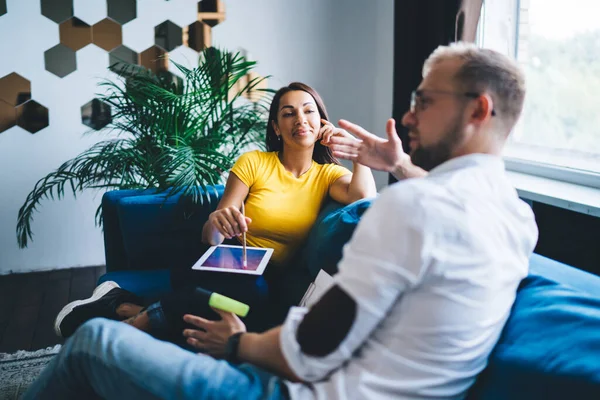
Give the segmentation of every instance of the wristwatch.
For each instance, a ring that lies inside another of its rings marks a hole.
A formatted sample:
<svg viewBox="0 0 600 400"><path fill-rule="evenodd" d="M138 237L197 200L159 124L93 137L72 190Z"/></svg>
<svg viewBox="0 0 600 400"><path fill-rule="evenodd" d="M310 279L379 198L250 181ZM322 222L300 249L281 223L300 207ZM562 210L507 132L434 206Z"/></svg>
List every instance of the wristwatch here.
<svg viewBox="0 0 600 400"><path fill-rule="evenodd" d="M230 336L227 342L225 349L225 360L235 364L239 362L238 355L238 351L240 339L241 335L245 332L239 332Z"/></svg>

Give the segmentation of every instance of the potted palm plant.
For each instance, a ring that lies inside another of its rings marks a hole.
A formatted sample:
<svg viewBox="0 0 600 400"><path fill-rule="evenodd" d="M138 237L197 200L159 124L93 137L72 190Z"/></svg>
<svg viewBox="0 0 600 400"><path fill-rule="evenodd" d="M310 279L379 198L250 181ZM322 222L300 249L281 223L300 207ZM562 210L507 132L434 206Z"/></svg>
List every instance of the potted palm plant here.
<svg viewBox="0 0 600 400"><path fill-rule="evenodd" d="M196 202L204 201L207 186L222 183L226 173L240 154L251 145L263 146L269 98L272 91L266 89L267 95L257 102L245 101L240 95L255 90L264 78L246 79L256 63L243 58L239 53L235 54L214 48L208 48L200 54L198 66L192 69L173 63L183 76L182 80L167 72L155 74L138 66L120 64L111 66L119 79L100 83L109 89L99 99L112 108L112 122L102 129L109 138L99 142L39 180L29 194L19 211L16 231L19 247L26 247L33 236L31 225L35 211L42 200L50 198L61 199L69 188L74 195L88 189L143 189L152 188L169 193L182 193ZM101 206L96 213L96 223L101 224Z"/></svg>

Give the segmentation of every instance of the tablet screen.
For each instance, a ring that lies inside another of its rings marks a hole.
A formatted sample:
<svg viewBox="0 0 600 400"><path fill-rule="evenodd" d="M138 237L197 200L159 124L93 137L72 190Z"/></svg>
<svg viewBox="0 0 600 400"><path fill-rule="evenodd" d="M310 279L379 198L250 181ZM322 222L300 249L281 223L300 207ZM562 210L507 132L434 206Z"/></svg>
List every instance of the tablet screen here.
<svg viewBox="0 0 600 400"><path fill-rule="evenodd" d="M246 251L247 259L247 267L243 266L243 250L242 246L221 245L217 246L212 246L198 261L192 268L194 269L216 271L251 274L260 275L264 270L274 249L268 249L251 247L247 247Z"/></svg>

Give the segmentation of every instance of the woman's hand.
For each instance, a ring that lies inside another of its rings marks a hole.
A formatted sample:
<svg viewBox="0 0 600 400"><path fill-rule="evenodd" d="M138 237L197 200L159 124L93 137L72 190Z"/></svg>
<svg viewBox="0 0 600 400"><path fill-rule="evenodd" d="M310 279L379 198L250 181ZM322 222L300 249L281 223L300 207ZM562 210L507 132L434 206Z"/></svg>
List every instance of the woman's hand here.
<svg viewBox="0 0 600 400"><path fill-rule="evenodd" d="M335 126L330 122L324 119L320 119L323 124L319 132L319 137L323 145L328 146L332 137L337 136L345 138L347 140L353 140L359 142L357 139L345 130Z"/></svg>
<svg viewBox="0 0 600 400"><path fill-rule="evenodd" d="M248 232L248 225L253 221L249 218L244 216L239 209L233 206L229 206L215 211L209 215L208 221L214 229L215 229L227 239L231 239L235 236L239 236L244 232Z"/></svg>
<svg viewBox="0 0 600 400"><path fill-rule="evenodd" d="M226 351L226 346L229 338L234 334L240 332L246 332L246 328L243 322L235 314L222 311L214 308L212 309L220 315L222 319L218 321L212 321L193 315L187 314L183 316L184 321L201 329L184 329L183 334L187 339L187 343L196 348L216 358L224 358Z"/></svg>

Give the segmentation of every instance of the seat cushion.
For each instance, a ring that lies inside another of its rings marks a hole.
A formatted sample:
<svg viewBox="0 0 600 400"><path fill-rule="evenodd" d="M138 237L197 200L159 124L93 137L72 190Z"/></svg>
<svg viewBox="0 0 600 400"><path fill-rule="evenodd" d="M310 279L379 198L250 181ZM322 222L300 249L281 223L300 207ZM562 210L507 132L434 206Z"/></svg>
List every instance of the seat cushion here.
<svg viewBox="0 0 600 400"><path fill-rule="evenodd" d="M351 204L344 206L336 202L332 202L324 207L320 214L318 219L310 232L305 246L302 253L302 263L307 266L311 276L315 278L321 268L322 269L332 275L337 273L337 265L342 256L343 245L349 241L361 217L371 204L374 199L362 199Z"/></svg>
<svg viewBox="0 0 600 400"><path fill-rule="evenodd" d="M478 379L470 394L470 399L524 399L541 398L545 399L588 398L600 399L600 277L587 273L535 254L530 259L530 273L521 283L515 304L499 341L491 355L488 366Z"/></svg>
<svg viewBox="0 0 600 400"><path fill-rule="evenodd" d="M97 283L98 285L107 281L115 281L124 289L136 294L141 297L150 302L171 291L171 287L170 274L169 270L156 270L140 271L130 270L109 272L101 276Z"/></svg>

